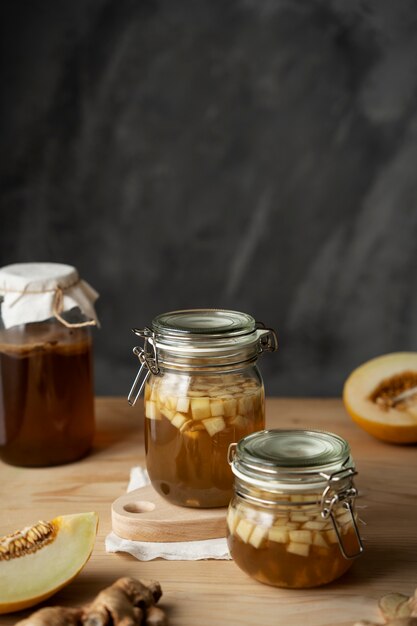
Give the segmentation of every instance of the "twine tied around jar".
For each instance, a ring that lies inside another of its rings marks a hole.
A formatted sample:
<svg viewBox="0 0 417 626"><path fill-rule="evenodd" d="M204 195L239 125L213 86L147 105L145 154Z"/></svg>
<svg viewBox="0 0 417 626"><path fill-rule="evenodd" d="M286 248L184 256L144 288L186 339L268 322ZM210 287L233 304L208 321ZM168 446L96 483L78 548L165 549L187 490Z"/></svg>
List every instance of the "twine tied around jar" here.
<svg viewBox="0 0 417 626"><path fill-rule="evenodd" d="M19 290L3 288L0 288L0 293L14 293L23 295L27 294L31 294L54 293L52 308L52 313L55 318L67 328L80 328L90 326L96 326L97 322L93 319L82 322L69 322L62 317L62 314L64 310L63 304L64 296L64 291L74 287L82 281L78 278L76 281L64 287L57 285L54 289L31 290Z"/></svg>
<svg viewBox="0 0 417 626"><path fill-rule="evenodd" d="M53 303L52 312L56 319L63 324L66 328L80 328L89 326L93 326L97 325L96 320L87 320L83 322L75 322L71 323L64 319L61 314L63 311L63 299L64 297L63 290L60 286L56 286L55 293ZM72 287L80 281L78 279L77 283L69 286Z"/></svg>
<svg viewBox="0 0 417 626"><path fill-rule="evenodd" d="M95 302L99 295L86 281L81 279L75 266L58 263L41 262L13 264L0 268L0 284L1 318L2 325L6 330L17 325L43 321L54 318L64 326L68 328L80 328L88 326L100 326L94 306ZM70 317L64 313L68 312L77 308L84 317Z"/></svg>

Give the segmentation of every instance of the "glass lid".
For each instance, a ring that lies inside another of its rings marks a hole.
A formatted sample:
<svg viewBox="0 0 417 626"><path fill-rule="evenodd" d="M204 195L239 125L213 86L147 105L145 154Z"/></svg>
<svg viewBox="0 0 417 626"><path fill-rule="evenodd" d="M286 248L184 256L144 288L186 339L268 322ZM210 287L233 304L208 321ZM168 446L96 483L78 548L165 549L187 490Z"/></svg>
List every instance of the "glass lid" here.
<svg viewBox="0 0 417 626"><path fill-rule="evenodd" d="M254 433L242 439L238 445L238 453L242 460L246 459L252 464L257 463L261 466L265 466L281 468L319 468L346 460L349 456L350 450L348 443L336 435L327 432L300 430L270 430Z"/></svg>
<svg viewBox="0 0 417 626"><path fill-rule="evenodd" d="M319 483L326 479L326 476L353 466L348 443L340 437L329 432L308 430L264 430L245 437L236 445L231 463L233 472L236 476L246 481L259 486L268 484L270 488Z"/></svg>
<svg viewBox="0 0 417 626"><path fill-rule="evenodd" d="M152 322L152 328L156 334L166 336L175 336L179 337L188 335L209 336L227 337L243 335L253 333L256 329L256 323L253 317L245 313L235 311L216 309L189 309L169 312L157 316Z"/></svg>
<svg viewBox="0 0 417 626"><path fill-rule="evenodd" d="M234 366L243 363L255 362L261 353L275 351L278 347L277 337L273 329L268 328L261 322L256 321L252 316L242 312L220 309L187 309L163 313L154 318L150 327L132 329L134 333L145 340L144 348L134 348L141 354L142 364L145 352L148 362L153 359L161 365L185 369L196 367L201 369L222 366Z"/></svg>

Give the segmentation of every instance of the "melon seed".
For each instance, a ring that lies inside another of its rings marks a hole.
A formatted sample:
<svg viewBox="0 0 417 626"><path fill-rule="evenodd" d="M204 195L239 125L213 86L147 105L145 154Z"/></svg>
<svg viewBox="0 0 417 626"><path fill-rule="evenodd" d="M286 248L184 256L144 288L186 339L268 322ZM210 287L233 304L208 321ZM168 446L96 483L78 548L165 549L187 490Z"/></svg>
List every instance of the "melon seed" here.
<svg viewBox="0 0 417 626"><path fill-rule="evenodd" d="M31 527L0 538L0 561L5 560L9 560L13 558L17 558L29 553L33 553L40 549L44 546L53 541L56 533L55 528L52 523L41 521Z"/></svg>

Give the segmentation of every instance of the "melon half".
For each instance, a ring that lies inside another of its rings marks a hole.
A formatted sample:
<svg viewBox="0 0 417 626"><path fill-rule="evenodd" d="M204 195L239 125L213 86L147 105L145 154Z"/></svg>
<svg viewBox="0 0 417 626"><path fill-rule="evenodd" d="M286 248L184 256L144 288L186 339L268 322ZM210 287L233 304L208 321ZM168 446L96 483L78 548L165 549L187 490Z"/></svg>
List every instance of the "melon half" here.
<svg viewBox="0 0 417 626"><path fill-rule="evenodd" d="M82 514L67 515L58 517L49 522L40 522L0 539L0 614L19 610L32 606L49 597L69 583L82 569L92 552L97 531L98 517L96 513L80 513Z"/></svg>
<svg viewBox="0 0 417 626"><path fill-rule="evenodd" d="M404 444L417 443L417 352L403 352L389 354L370 360L352 372L344 385L343 400L347 411L355 422L370 434L386 442ZM407 396L398 401L400 394Z"/></svg>

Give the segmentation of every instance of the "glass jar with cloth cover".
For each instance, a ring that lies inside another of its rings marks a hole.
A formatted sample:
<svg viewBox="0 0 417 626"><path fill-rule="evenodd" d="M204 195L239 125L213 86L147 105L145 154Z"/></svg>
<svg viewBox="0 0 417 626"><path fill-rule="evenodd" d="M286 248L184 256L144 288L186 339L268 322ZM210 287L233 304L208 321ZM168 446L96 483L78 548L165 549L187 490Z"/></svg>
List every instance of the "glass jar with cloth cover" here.
<svg viewBox="0 0 417 626"><path fill-rule="evenodd" d="M1 311L0 334L0 457L7 463L23 466L47 466L71 462L85 455L91 447L94 433L94 396L92 362L92 342L90 327L98 324L94 303L98 296L97 292L79 277L77 270L69 265L50 263L21 263L0 268L0 295Z"/></svg>

